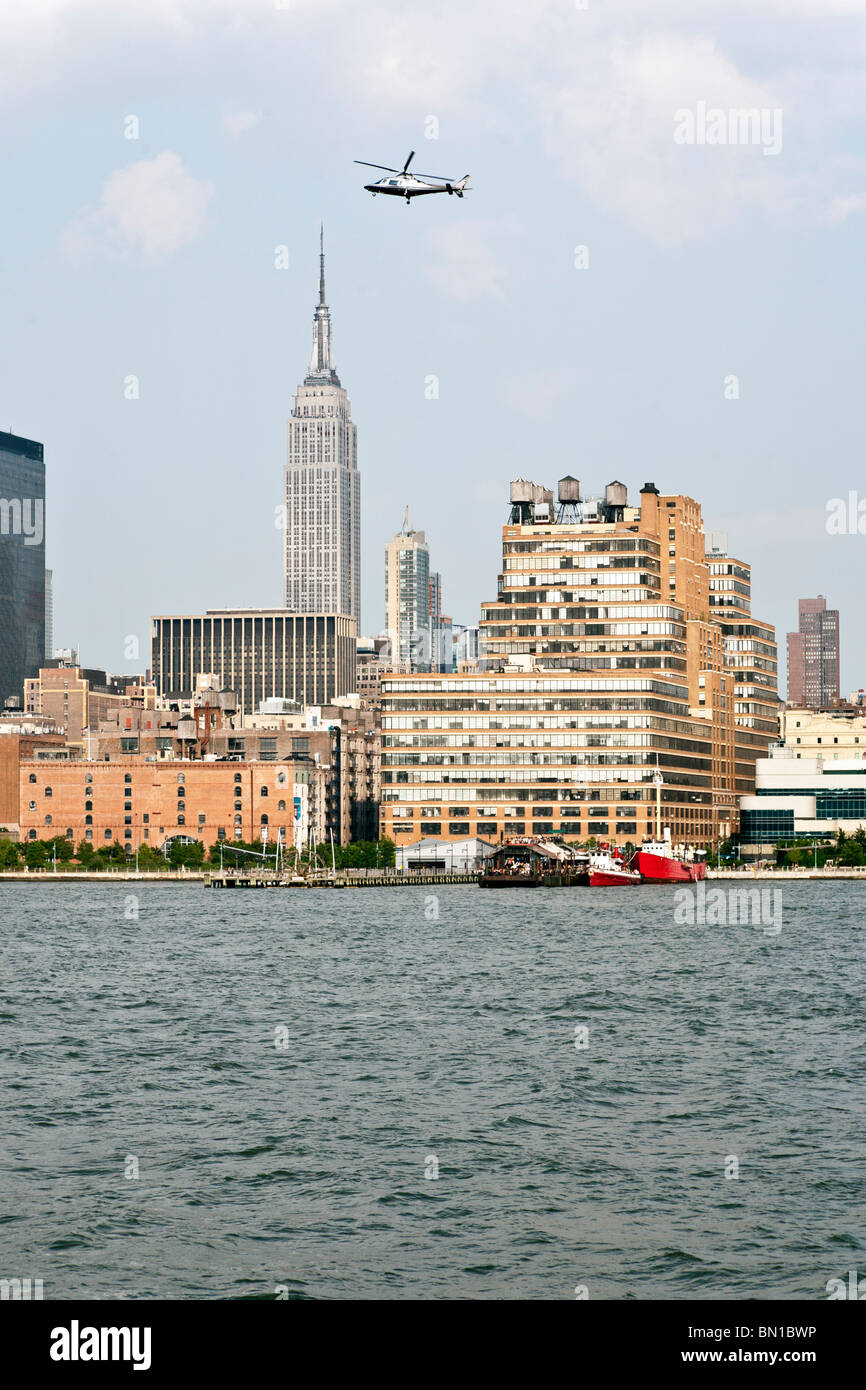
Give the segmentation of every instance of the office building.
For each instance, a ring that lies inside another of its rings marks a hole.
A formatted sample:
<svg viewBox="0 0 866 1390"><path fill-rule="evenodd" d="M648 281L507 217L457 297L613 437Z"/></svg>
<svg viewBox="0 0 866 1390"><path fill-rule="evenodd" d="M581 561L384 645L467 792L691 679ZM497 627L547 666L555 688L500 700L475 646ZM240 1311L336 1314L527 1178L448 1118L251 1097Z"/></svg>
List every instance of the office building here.
<svg viewBox="0 0 866 1390"><path fill-rule="evenodd" d="M839 660L839 611L827 609L825 597L819 596L813 599L800 599L798 607L799 618L797 631L787 635L788 679L787 701L789 705L817 709L831 705L839 699L840 687Z"/></svg>
<svg viewBox="0 0 866 1390"><path fill-rule="evenodd" d="M24 709L27 714L51 719L64 730L70 748L87 757L88 735L96 733L100 724L118 710L127 713L135 708L151 710L156 708L156 689L141 676L110 676L104 671L71 665L60 659L53 659L40 665L36 675L24 682Z"/></svg>
<svg viewBox="0 0 866 1390"><path fill-rule="evenodd" d="M54 656L54 609L53 586L53 572L50 568L45 573L45 639L44 660L51 660Z"/></svg>
<svg viewBox="0 0 866 1390"><path fill-rule="evenodd" d="M360 628L360 477L357 466L356 426L352 423L350 404L334 366L330 313L325 298L324 251L320 243L319 301L314 314L313 348L309 371L297 392L287 430L287 460L284 472L284 599L286 608L295 613L314 614L332 613L351 617Z"/></svg>
<svg viewBox="0 0 866 1390"><path fill-rule="evenodd" d="M741 799L741 851L744 858L772 857L776 843L798 839L824 840L835 839L840 829L850 835L866 825L866 763L861 755L845 758L799 756L795 745L770 749L771 756L757 763L755 793Z"/></svg>
<svg viewBox="0 0 866 1390"><path fill-rule="evenodd" d="M25 679L35 674L45 657L46 581L45 558L45 471L42 443L0 431L0 706L11 697L20 702Z"/></svg>
<svg viewBox="0 0 866 1390"><path fill-rule="evenodd" d="M655 774L661 774L663 819L677 844L708 845L738 829L739 797L754 790L755 764L777 735L773 628L752 618L742 604L730 617L731 625L752 623L758 635L727 634L711 605L711 579L700 505L684 495L662 496L653 483L645 484L636 507L619 481L609 484L602 498L582 498L577 479L561 479L558 495L522 479L513 484L496 600L482 604L477 672L392 674L382 679L382 830L404 845L426 835L494 840L510 835L557 835L635 843L655 829ZM762 660L760 694L749 694L757 656ZM727 641L761 644L741 652ZM731 658L749 657L743 667Z"/></svg>
<svg viewBox="0 0 866 1390"><path fill-rule="evenodd" d="M301 705L322 705L355 689L356 627L354 618L331 613L294 614L281 610L228 609L208 611L205 615L159 616L152 618L152 677L160 697L171 702L193 697L198 674L214 673L220 688L237 692L239 710L244 714L254 714L263 700L273 697L292 700Z"/></svg>

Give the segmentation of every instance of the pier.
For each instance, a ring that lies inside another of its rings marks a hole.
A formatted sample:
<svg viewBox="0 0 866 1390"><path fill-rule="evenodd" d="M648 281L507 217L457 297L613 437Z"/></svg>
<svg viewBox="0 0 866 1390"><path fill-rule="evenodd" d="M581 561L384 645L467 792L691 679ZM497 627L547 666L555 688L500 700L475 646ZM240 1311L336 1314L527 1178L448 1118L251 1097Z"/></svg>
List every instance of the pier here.
<svg viewBox="0 0 866 1390"><path fill-rule="evenodd" d="M263 870L218 870L204 875L204 885L208 888L233 889L268 888L333 888L341 889L369 887L381 888L394 887L429 886L447 884L477 884L479 875L472 873L467 874L435 872L403 874L364 869L299 876L287 871L279 873Z"/></svg>

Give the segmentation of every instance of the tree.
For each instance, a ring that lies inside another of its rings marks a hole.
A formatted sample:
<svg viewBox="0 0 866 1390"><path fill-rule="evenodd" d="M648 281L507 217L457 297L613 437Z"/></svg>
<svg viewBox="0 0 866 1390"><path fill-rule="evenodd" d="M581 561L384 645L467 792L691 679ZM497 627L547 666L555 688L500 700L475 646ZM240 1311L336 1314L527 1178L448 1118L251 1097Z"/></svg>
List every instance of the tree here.
<svg viewBox="0 0 866 1390"><path fill-rule="evenodd" d="M18 844L8 839L0 839L0 871L13 869L19 865L20 861L20 848Z"/></svg>
<svg viewBox="0 0 866 1390"><path fill-rule="evenodd" d="M28 867L32 869L38 869L44 867L48 859L48 852L45 844L42 841L36 840L27 842L25 849L25 861Z"/></svg>
<svg viewBox="0 0 866 1390"><path fill-rule="evenodd" d="M47 847L50 858L54 858L56 853L56 859L61 862L69 862L74 856L74 847L71 841L64 836L56 836L46 842Z"/></svg>

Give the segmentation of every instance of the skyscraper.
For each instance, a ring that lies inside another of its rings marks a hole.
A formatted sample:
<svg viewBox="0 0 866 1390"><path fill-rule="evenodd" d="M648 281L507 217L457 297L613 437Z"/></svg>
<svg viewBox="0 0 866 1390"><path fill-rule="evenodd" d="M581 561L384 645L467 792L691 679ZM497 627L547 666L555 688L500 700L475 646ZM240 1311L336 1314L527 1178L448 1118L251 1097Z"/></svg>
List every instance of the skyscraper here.
<svg viewBox="0 0 866 1390"><path fill-rule="evenodd" d="M45 656L45 551L44 528L45 478L42 444L10 433L0 432L0 703L13 695L22 700L24 679L38 672Z"/></svg>
<svg viewBox="0 0 866 1390"><path fill-rule="evenodd" d="M787 635L788 667L788 703L798 707L818 708L831 704L839 699L839 611L827 609L825 597L819 596L813 599L800 599L798 606L798 631Z"/></svg>
<svg viewBox="0 0 866 1390"><path fill-rule="evenodd" d="M386 547L386 604L385 625L392 644L392 662L411 670L429 670L431 661L430 642L431 594L429 552L424 531L409 530L407 508L402 529Z"/></svg>
<svg viewBox="0 0 866 1390"><path fill-rule="evenodd" d="M53 614L54 610L53 601L53 572L50 568L45 573L45 650L44 655L46 660L52 660L54 653Z"/></svg>
<svg viewBox="0 0 866 1390"><path fill-rule="evenodd" d="M330 315L325 296L323 236L320 236L319 300L314 313L313 347L309 370L297 392L287 430L287 461L284 471L284 599L286 608L297 613L329 613L352 616L360 627L360 478L357 468L356 428L351 420L350 404L334 367Z"/></svg>
<svg viewBox="0 0 866 1390"><path fill-rule="evenodd" d="M637 843L655 830L656 775L661 775L661 809L675 842L708 846L738 830L739 798L755 786L755 765L778 735L774 628L751 615L749 568L717 544L707 557L701 509L697 500L644 484L637 505L629 503L626 485L614 480L600 497L582 498L577 479L561 478L557 505L552 491L522 479L513 482L495 599L482 604L477 669L453 673L387 674L382 677L381 831L405 845L423 837L559 835Z"/></svg>

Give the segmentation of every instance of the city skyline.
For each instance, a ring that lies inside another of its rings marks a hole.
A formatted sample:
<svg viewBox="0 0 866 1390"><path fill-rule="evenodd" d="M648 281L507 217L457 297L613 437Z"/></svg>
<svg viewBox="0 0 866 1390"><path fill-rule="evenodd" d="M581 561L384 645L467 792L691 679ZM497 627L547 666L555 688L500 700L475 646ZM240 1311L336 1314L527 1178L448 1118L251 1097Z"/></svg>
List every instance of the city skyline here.
<svg viewBox="0 0 866 1390"><path fill-rule="evenodd" d="M751 6L748 34L721 4L661 16L628 2L613 15L541 4L534 17L494 13L480 60L472 21L455 12L448 27L418 13L390 32L387 60L348 8L337 6L349 80L330 54L331 21L299 5L258 15L233 45L218 35L207 6L182 3L188 27L172 27L162 14L94 7L89 41L70 35L62 84L51 59L57 31L26 12L0 20L21 61L0 99L15 106L21 132L7 158L7 195L18 211L3 231L7 333L3 425L46 444L51 509L65 524L48 530L57 641L116 671L137 669L126 638L145 651L150 613L281 604L282 535L273 520L289 396L306 343L311 261L321 216L328 225L330 296L339 309L340 366L362 434L364 501L362 633L379 629L382 551L406 495L435 547L454 619L475 620L495 555L500 490L546 456L593 489L610 477L665 476L667 487L701 496L708 524L740 536L776 627L788 630L797 592L856 591L863 536L827 534L826 504L849 495L864 433L857 411L862 330L857 302L865 161L861 147L839 160L863 101L855 82L863 42L852 13L828 16L816 54L809 16L796 10L780 32L770 5ZM430 168L474 173L471 199L422 199L410 209L365 195L351 159L419 146ZM785 111L781 151L676 144L674 113L707 100ZM860 686L866 620L839 600L845 619L842 688ZM81 552L99 536L104 570L121 578L90 593ZM530 96L518 122L506 94L525 70ZM133 72L96 57L136 51ZM139 541L149 563L128 568L130 544ZM514 170L534 171L529 198ZM607 52L618 25L617 62Z"/></svg>

